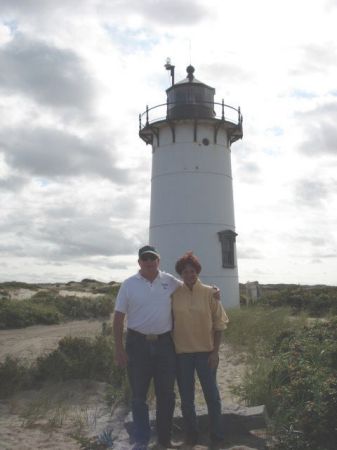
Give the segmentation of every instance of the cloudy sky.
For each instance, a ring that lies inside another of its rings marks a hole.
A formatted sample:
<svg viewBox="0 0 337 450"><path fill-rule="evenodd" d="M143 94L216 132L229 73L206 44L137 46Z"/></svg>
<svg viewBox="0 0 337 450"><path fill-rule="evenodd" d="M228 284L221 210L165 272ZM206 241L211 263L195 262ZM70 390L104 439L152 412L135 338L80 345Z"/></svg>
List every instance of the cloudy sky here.
<svg viewBox="0 0 337 450"><path fill-rule="evenodd" d="M185 77L185 68L191 62L196 68L195 77L216 88L216 100L241 108L244 118L244 139L233 144L232 152L239 275L241 282L256 280L265 283L337 284L337 0L0 0L0 280L45 281L66 281L92 277L104 281L121 280L136 270L136 248L147 242L149 210L151 151L138 136L138 115L146 106L165 102L165 91L170 85L169 74L163 67L168 56L175 65L177 81Z"/></svg>

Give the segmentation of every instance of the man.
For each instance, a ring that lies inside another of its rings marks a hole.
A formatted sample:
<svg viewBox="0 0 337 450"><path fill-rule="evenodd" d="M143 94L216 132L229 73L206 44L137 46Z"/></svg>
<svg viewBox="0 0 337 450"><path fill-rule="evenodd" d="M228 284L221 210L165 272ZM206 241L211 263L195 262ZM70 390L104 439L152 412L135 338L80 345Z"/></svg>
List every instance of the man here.
<svg viewBox="0 0 337 450"><path fill-rule="evenodd" d="M176 373L175 368L176 357L173 342L171 336L172 325L171 304L171 295L181 283L178 279L169 274L159 270L160 256L156 249L152 246L146 245L138 251L140 271L123 282L119 291L116 302L113 325L115 341L115 357L117 365L121 367L127 367L132 396L132 411L134 426L135 450L146 450L150 437L150 428L148 407L146 402L149 385L153 378L156 398L156 425L159 445L165 448L172 446L170 440L175 401L174 386ZM123 332L125 315L127 319L127 333L125 350L123 344Z"/></svg>

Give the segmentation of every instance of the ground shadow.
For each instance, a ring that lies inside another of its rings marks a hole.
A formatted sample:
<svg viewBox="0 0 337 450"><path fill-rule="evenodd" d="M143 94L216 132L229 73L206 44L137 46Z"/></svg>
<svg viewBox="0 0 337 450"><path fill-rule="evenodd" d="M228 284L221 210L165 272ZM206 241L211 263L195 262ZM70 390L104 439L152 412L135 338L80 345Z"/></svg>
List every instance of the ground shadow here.
<svg viewBox="0 0 337 450"><path fill-rule="evenodd" d="M223 421L223 425L225 432L225 439L223 445L216 447L219 449L229 449L233 447L237 448L241 447L257 450L264 450L267 448L266 443L266 435L265 431L266 427L264 409L262 406L248 408L242 407L229 408L225 409L222 415ZM200 432L200 437L198 441L198 445L205 448L211 448L209 437L209 421L206 411L198 411L198 420ZM183 421L179 413L175 415L173 425L173 440L182 441L184 436L183 429ZM126 429L130 437L130 442L132 442L132 421L128 420L125 424ZM152 417L151 424L153 431L153 439L150 440L155 442L155 422Z"/></svg>

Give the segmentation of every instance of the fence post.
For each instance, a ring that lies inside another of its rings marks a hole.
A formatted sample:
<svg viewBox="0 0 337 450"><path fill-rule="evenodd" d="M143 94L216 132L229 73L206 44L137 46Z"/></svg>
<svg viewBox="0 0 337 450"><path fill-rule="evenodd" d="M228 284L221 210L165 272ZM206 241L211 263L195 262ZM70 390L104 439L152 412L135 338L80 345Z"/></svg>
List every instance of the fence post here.
<svg viewBox="0 0 337 450"><path fill-rule="evenodd" d="M150 125L149 124L149 108L147 104L146 109L146 126Z"/></svg>

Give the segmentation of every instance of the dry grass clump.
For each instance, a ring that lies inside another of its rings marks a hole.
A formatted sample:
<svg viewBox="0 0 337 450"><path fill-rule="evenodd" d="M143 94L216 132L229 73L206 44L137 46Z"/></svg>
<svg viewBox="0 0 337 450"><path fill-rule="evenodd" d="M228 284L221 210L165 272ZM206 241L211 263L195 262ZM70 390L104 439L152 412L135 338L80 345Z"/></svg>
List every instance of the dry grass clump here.
<svg viewBox="0 0 337 450"><path fill-rule="evenodd" d="M44 383L57 382L78 379L85 379L106 382L110 386L109 393L112 403L127 396L127 383L124 371L114 365L114 343L110 328L105 325L103 328L104 332L93 338L75 337L67 336L60 340L57 349L50 353L40 357L31 363L8 356L0 366L0 398L4 398L12 395L16 392L23 389L41 387Z"/></svg>

